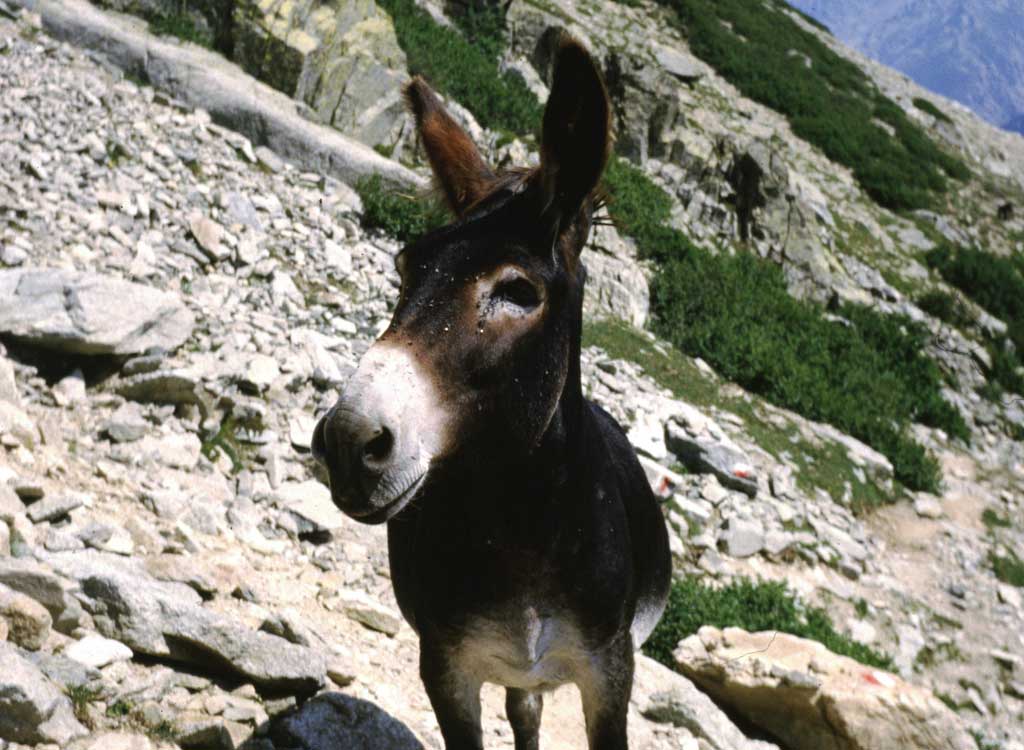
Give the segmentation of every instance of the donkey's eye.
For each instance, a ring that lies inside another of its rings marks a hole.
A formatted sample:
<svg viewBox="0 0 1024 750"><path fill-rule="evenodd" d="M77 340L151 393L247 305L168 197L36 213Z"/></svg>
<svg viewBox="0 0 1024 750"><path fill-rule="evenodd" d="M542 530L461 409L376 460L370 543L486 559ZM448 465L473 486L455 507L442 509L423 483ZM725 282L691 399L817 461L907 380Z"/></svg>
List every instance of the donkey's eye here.
<svg viewBox="0 0 1024 750"><path fill-rule="evenodd" d="M524 277L519 277L499 283L494 289L493 296L496 300L507 302L522 308L531 309L537 307L540 302L540 297L535 285Z"/></svg>

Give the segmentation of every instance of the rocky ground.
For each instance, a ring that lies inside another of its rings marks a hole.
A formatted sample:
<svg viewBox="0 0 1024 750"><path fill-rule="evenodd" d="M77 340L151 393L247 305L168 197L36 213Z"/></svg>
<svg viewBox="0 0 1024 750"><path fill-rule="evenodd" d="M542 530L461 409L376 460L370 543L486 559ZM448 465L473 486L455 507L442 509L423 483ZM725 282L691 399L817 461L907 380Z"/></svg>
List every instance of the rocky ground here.
<svg viewBox="0 0 1024 750"><path fill-rule="evenodd" d="M357 526L335 511L308 455L311 427L388 317L398 281L391 266L395 243L360 228L361 200L346 184L294 168L272 152L212 123L208 114L129 80L100 57L50 39L29 18L0 20L0 330L6 344L0 376L0 747L144 748L153 746L283 748L442 747L418 674L416 637L399 618L388 581L384 529ZM884 457L836 431L767 405L718 379L704 363L686 361L692 389L715 397L679 399L635 364L590 347L584 354L587 390L625 424L665 505L677 570L725 580L740 574L785 580L856 639L894 654L901 676L957 707L959 718L931 697L889 676L869 678L917 709L901 714L890 700L883 723L950 726L934 747L966 747L964 725L1007 750L1024 747L1024 614L1020 589L996 581L989 552L1023 547L1024 448L991 429L970 454L937 435L920 435L942 457L947 491L859 517L844 502L843 482L887 486L893 470ZM631 722L635 748L759 748L685 678L642 659ZM856 668L782 655L779 669L724 667L707 652L743 648L741 639L704 631L681 655L695 681L725 669L733 683L779 696L779 683L842 693L830 676ZM549 747L583 747L582 719L571 688L548 702L544 729ZM499 692L485 693L487 747L512 747ZM814 486L806 456L838 456L844 467L837 493ZM1013 521L1006 529L982 523L985 509ZM793 447L768 450L767 443L781 435ZM644 311L628 301L620 308L641 319Z"/></svg>

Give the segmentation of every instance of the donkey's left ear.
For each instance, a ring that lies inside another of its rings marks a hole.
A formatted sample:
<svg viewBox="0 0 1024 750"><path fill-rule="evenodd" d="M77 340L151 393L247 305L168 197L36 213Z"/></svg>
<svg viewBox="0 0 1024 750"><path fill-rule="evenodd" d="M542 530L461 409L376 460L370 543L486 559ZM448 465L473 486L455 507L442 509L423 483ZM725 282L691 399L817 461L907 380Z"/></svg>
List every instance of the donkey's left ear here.
<svg viewBox="0 0 1024 750"><path fill-rule="evenodd" d="M556 46L552 86L544 114L541 155L541 173L548 210L554 212L559 221L573 217L598 185L607 162L611 140L610 129L610 103L600 71L583 45L567 32L563 32L553 41Z"/></svg>

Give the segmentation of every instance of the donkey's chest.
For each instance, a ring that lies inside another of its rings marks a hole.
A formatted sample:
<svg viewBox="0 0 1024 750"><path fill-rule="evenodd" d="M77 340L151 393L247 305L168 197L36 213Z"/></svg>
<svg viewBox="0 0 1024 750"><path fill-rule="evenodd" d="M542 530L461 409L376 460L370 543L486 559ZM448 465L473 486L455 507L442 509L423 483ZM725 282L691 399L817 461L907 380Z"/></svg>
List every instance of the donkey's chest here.
<svg viewBox="0 0 1024 750"><path fill-rule="evenodd" d="M590 659L579 628L569 613L544 611L532 606L520 607L505 607L469 618L452 648L452 658L460 670L475 677L480 681L529 690L550 689L576 679L582 666Z"/></svg>

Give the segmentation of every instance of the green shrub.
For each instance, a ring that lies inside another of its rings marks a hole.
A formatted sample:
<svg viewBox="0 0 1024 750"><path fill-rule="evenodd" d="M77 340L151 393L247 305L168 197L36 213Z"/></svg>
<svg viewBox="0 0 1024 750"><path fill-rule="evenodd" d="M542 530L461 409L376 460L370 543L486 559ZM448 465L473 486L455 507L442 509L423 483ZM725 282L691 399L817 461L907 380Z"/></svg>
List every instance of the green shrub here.
<svg viewBox="0 0 1024 750"><path fill-rule="evenodd" d="M1007 337L992 339L987 343L992 362L988 375L991 385L983 394L997 399L1004 390L1024 395L1024 376L1020 374L1021 354L1024 350L1024 265L1019 256L999 257L975 248L957 247L943 243L927 253L925 259L928 265L939 272L946 282L957 288L994 316L1003 320L1008 326Z"/></svg>
<svg viewBox="0 0 1024 750"><path fill-rule="evenodd" d="M991 530L995 528L1008 528L1012 525L1010 521L1007 517L999 515L996 511L991 508L987 508L983 511L982 520L986 527Z"/></svg>
<svg viewBox="0 0 1024 750"><path fill-rule="evenodd" d="M950 293L939 290L935 290L926 293L917 299L916 304L923 311L947 324L957 328L965 328L975 323L971 312L961 299Z"/></svg>
<svg viewBox="0 0 1024 750"><path fill-rule="evenodd" d="M912 103L916 108L932 116L941 122L952 123L952 119L927 99L919 98L915 98Z"/></svg>
<svg viewBox="0 0 1024 750"><path fill-rule="evenodd" d="M665 261L651 288L655 331L687 353L704 358L725 377L779 405L816 420L828 422L879 450L892 461L897 479L910 488L936 491L939 475L936 461L904 432L910 421L941 428L954 437L969 439L969 431L959 412L941 397L942 373L922 352L928 335L925 329L902 317L883 315L862 306L844 305L837 311L845 322L830 321L816 305L789 296L781 268L748 255L714 256L698 249Z"/></svg>
<svg viewBox="0 0 1024 750"><path fill-rule="evenodd" d="M439 25L432 17L412 0L381 0L381 5L392 17L399 43L406 54L410 73L422 75L430 84L468 108L483 126L496 130L504 130L523 135L533 133L540 127L542 110L536 98L520 77L512 73L501 73L498 68L502 28L499 18L492 14L483 13L467 17L461 22L468 35L460 34L458 30Z"/></svg>
<svg viewBox="0 0 1024 750"><path fill-rule="evenodd" d="M993 550L989 555L989 561L996 576L1001 582L1020 587L1024 587L1024 563L1012 550L1004 550L1002 554L996 554Z"/></svg>
<svg viewBox="0 0 1024 750"><path fill-rule="evenodd" d="M714 589L692 576L673 583L664 615L643 649L647 655L670 667L675 667L672 652L682 639L697 632L703 625L719 628L738 627L751 632L777 631L820 642L835 653L853 658L862 663L884 669L892 669L891 658L836 632L827 613L822 608L803 608L793 593L781 582L753 582L747 579L739 579L722 588Z"/></svg>
<svg viewBox="0 0 1024 750"><path fill-rule="evenodd" d="M399 193L385 184L378 174L359 181L355 188L362 201L364 210L361 219L364 228L379 230L403 243L409 243L430 231L444 225L449 219L443 209L435 203Z"/></svg>
<svg viewBox="0 0 1024 750"><path fill-rule="evenodd" d="M618 227L636 239L641 255L660 264L651 292L654 331L689 355L702 357L727 378L777 404L816 420L828 422L871 445L891 459L898 480L912 489L937 490L940 472L934 458L904 433L912 420L943 429L955 438L969 439L969 430L959 412L941 397L942 376L936 365L922 354L928 331L905 318L882 315L862 306L844 305L839 312L850 325L829 321L818 306L790 297L780 268L746 254L718 257L693 245L683 233L667 225L671 210L671 199L641 171L620 159L612 159L605 176L609 210Z"/></svg>
<svg viewBox="0 0 1024 750"><path fill-rule="evenodd" d="M937 270L946 282L959 289L993 315L1005 321L1009 328L1008 335L1018 349L1024 351L1024 271L1018 258L996 256L975 248L959 247L943 244L926 253L926 261L930 267Z"/></svg>
<svg viewBox="0 0 1024 750"><path fill-rule="evenodd" d="M884 97L857 66L833 52L815 35L802 29L776 5L750 0L657 0L675 11L675 21L687 32L692 50L740 89L743 94L787 116L795 133L821 149L829 158L850 168L867 193L882 206L894 209L917 209L931 206L947 188L947 176L965 180L970 174L963 162L942 152L892 101ZM882 121L895 131L892 136L875 121Z"/></svg>

